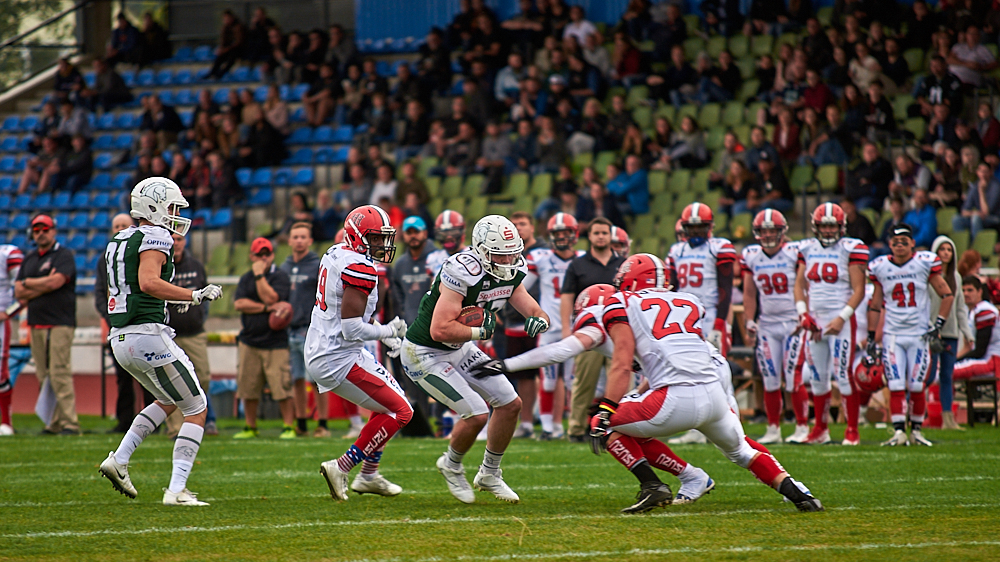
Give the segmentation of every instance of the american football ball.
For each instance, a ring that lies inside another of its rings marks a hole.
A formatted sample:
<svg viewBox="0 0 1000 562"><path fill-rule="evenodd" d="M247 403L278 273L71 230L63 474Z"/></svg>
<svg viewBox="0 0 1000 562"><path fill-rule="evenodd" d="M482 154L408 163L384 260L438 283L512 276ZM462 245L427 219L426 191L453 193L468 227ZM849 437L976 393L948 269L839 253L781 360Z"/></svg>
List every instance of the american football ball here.
<svg viewBox="0 0 1000 562"><path fill-rule="evenodd" d="M466 326L473 327L481 327L485 319L484 312L482 308L475 306L469 306L462 309L457 319L458 322Z"/></svg>
<svg viewBox="0 0 1000 562"><path fill-rule="evenodd" d="M270 329L278 331L287 328L292 320L293 314L293 309L291 303L280 301L269 307L271 311L269 317L269 325Z"/></svg>

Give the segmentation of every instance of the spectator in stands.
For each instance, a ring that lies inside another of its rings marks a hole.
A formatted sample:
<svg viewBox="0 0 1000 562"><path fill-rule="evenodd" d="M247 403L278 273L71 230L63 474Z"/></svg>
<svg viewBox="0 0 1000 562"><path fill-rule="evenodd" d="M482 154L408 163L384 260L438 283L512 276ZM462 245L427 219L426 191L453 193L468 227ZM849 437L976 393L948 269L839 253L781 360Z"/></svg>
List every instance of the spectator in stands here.
<svg viewBox="0 0 1000 562"><path fill-rule="evenodd" d="M913 92L916 103L908 107L907 113L911 117L921 116L930 119L934 112L933 107L938 104L944 104L948 106L952 115L960 114L963 106L963 93L961 82L956 75L950 72L943 57L935 54L930 61L930 73L923 77Z"/></svg>
<svg viewBox="0 0 1000 562"><path fill-rule="evenodd" d="M992 107L989 102L980 102L977 112L977 121L976 130L983 146L984 153L989 154L996 154L1000 145L1000 121L994 116Z"/></svg>
<svg viewBox="0 0 1000 562"><path fill-rule="evenodd" d="M184 129L182 121L173 106L164 105L157 94L153 94L148 97L148 110L143 113L139 127L140 131L150 130L156 134L158 148L161 152L177 142L179 132Z"/></svg>
<svg viewBox="0 0 1000 562"><path fill-rule="evenodd" d="M287 150L284 144L282 136L264 117L259 108L248 111L248 125L245 139L241 141L237 150L239 156L238 167L245 167L258 168L280 164L287 156Z"/></svg>
<svg viewBox="0 0 1000 562"><path fill-rule="evenodd" d="M403 178L397 183L395 203L398 207L406 207L406 199L409 194L414 194L421 206L426 205L430 199L430 195L425 183L417 175L417 168L414 162L410 161L406 161L402 165L401 169Z"/></svg>
<svg viewBox="0 0 1000 562"><path fill-rule="evenodd" d="M754 174L748 170L742 159L732 159L729 163L725 179L722 183L722 193L719 198L720 211L724 214L731 216L737 212L737 206L744 213L748 207L747 200L751 190L755 187ZM759 194L755 197L759 198Z"/></svg>
<svg viewBox="0 0 1000 562"><path fill-rule="evenodd" d="M18 195L26 193L31 185L37 185L36 192L40 193L48 189L48 185L58 168L54 166L62 156L64 150L60 148L59 144L56 139L50 136L42 139L42 148L35 156L28 159L17 191Z"/></svg>
<svg viewBox="0 0 1000 562"><path fill-rule="evenodd" d="M265 238L274 238L281 243L287 243L291 227L295 224L301 222L312 224L315 220L316 215L310 205L308 194L300 189L297 189L292 191L289 197L289 213L280 227L276 230L268 234Z"/></svg>
<svg viewBox="0 0 1000 562"><path fill-rule="evenodd" d="M980 153L988 155L985 151L983 144L974 125L963 119L955 120L953 140L951 145L956 147L967 146L975 147Z"/></svg>
<svg viewBox="0 0 1000 562"><path fill-rule="evenodd" d="M517 123L517 134L512 147L511 159L507 169L508 174L518 172L526 172L537 162L537 140L532 123L532 121L525 119Z"/></svg>
<svg viewBox="0 0 1000 562"><path fill-rule="evenodd" d="M793 115L791 110L787 107L782 107L778 113L778 123L774 130L773 143L778 153L780 161L784 164L794 163L798 158L801 152L802 146L800 142L800 138L801 130Z"/></svg>
<svg viewBox="0 0 1000 562"><path fill-rule="evenodd" d="M72 137L70 150L62 152L61 157L51 163L49 171L52 191L66 190L73 194L82 189L89 183L93 172L93 158L87 139L80 135ZM41 182L39 190L41 191Z"/></svg>
<svg viewBox="0 0 1000 562"><path fill-rule="evenodd" d="M865 215L858 213L857 208L851 200L847 199L843 199L839 203L844 211L846 220L846 236L859 239L867 245L873 244L876 239L875 233L871 223Z"/></svg>
<svg viewBox="0 0 1000 562"><path fill-rule="evenodd" d="M237 200L242 198L242 189L237 182L233 168L216 150L208 153L206 159L209 167L212 207L216 209L229 206Z"/></svg>
<svg viewBox="0 0 1000 562"><path fill-rule="evenodd" d="M372 190L372 184L371 180L367 178L364 167L359 164L352 164L349 170L351 181L342 183L339 190L334 195L334 201L341 214L345 215L350 211L355 208L366 203L369 199L370 194Z"/></svg>
<svg viewBox="0 0 1000 562"><path fill-rule="evenodd" d="M906 212L906 200L900 196L890 196L888 199L888 207L891 217L885 224L879 238L870 245L870 260L882 255L887 255L891 253L889 243L892 236L893 229L898 225L902 223Z"/></svg>
<svg viewBox="0 0 1000 562"><path fill-rule="evenodd" d="M428 91L441 93L450 87L452 75L450 55L444 44L443 32L438 28L432 28L426 37L425 43L419 47L418 70L418 75Z"/></svg>
<svg viewBox="0 0 1000 562"><path fill-rule="evenodd" d="M969 25L965 33L965 42L954 45L948 58L949 70L959 78L963 84L973 87L981 86L983 73L997 68L997 62L992 52L980 43L981 33L979 28L975 25Z"/></svg>
<svg viewBox="0 0 1000 562"><path fill-rule="evenodd" d="M326 62L332 64L338 75L344 75L348 66L356 62L357 52L356 47L353 41L347 38L344 28L339 24L333 24L329 29L329 42L326 51Z"/></svg>
<svg viewBox="0 0 1000 562"><path fill-rule="evenodd" d="M235 435L236 439L258 438L257 421L257 410L264 383L268 383L272 399L279 404L284 425L281 439L291 439L296 437L294 426L294 406L291 400L292 383L290 376L288 341L288 330L271 330L268 321L271 307L281 301L288 302L290 294L290 281L287 274L273 265L274 256L272 243L264 238L257 238L252 242L250 250L251 269L241 277L235 293L235 309L241 313L242 329L238 338L239 344L238 381L237 397L244 400L246 428Z"/></svg>
<svg viewBox="0 0 1000 562"><path fill-rule="evenodd" d="M896 130L896 125L893 108L889 101L883 96L884 86L881 80L875 79L868 87L868 99L867 112L865 118L868 126L869 138L878 133L894 133Z"/></svg>
<svg viewBox="0 0 1000 562"><path fill-rule="evenodd" d="M539 128L535 143L536 149L535 159L536 163L531 167L532 174L551 173L556 173L561 165L568 159L565 140L559 131L555 129L554 122L551 117L544 116L539 119Z"/></svg>
<svg viewBox="0 0 1000 562"><path fill-rule="evenodd" d="M141 42L142 46L141 55L140 66L146 66L152 63L171 58L173 54L173 49L169 39L169 33L160 23L155 20L150 12L143 13L143 20L141 34Z"/></svg>
<svg viewBox="0 0 1000 562"><path fill-rule="evenodd" d="M801 130L800 140L804 150L799 160L801 164L810 164L817 166L828 164L834 164L841 165L847 162L847 156L840 142L832 135L830 126L827 121L821 121L813 108L808 106L803 110L804 120Z"/></svg>
<svg viewBox="0 0 1000 562"><path fill-rule="evenodd" d="M760 126L754 126L751 130L750 138L751 144L750 150L747 150L745 160L747 169L754 173L758 172L758 163L761 152L766 152L773 161L778 161L779 157L778 153L774 146L766 140L766 132L764 128Z"/></svg>
<svg viewBox="0 0 1000 562"><path fill-rule="evenodd" d="M183 185L186 180L189 168L190 167L187 159L182 151L175 151L172 156L171 167L168 173L167 177L173 181L179 186L183 187Z"/></svg>
<svg viewBox="0 0 1000 562"><path fill-rule="evenodd" d="M573 97L575 107L581 107L586 99L592 97L603 97L604 86L603 79L599 70L585 61L580 54L568 56L569 73L567 80L567 87L569 95Z"/></svg>
<svg viewBox="0 0 1000 562"><path fill-rule="evenodd" d="M615 197L615 201L621 214L629 217L649 213L649 196L647 172L642 167L641 157L630 155L625 158L625 170L612 177L610 165L609 170L607 188L610 194Z"/></svg>
<svg viewBox="0 0 1000 562"><path fill-rule="evenodd" d="M908 154L902 153L895 158L896 168L893 179L889 184L889 194L899 195L905 198L910 197L916 189L922 189L926 192L930 189L933 176L929 169L920 162L915 162ZM914 226L912 222L906 221L909 225Z"/></svg>
<svg viewBox="0 0 1000 562"><path fill-rule="evenodd" d="M995 178L992 170L987 162L980 162L976 169L976 180L968 183L968 189L964 197L964 202L959 215L953 218L953 230L958 231L969 230L970 240L974 240L981 231L986 228L996 229L1000 224L1000 182Z"/></svg>
<svg viewBox="0 0 1000 562"><path fill-rule="evenodd" d="M412 100L407 103L405 120L403 124L402 133L397 144L395 161L401 162L418 154L428 140L430 124L423 105L418 100Z"/></svg>
<svg viewBox="0 0 1000 562"><path fill-rule="evenodd" d="M376 92L371 98L371 104L365 111L365 116L364 120L368 127L367 135L371 138L372 142L382 142L392 140L394 125L391 110L388 108L386 95L380 92Z"/></svg>
<svg viewBox="0 0 1000 562"><path fill-rule="evenodd" d="M399 63L396 68L397 77L395 89L392 93L389 99L389 106L401 119L405 114L405 109L410 101L416 101L425 106L430 106L430 92L426 90L416 75L414 75L408 63Z"/></svg>
<svg viewBox="0 0 1000 562"><path fill-rule="evenodd" d="M937 235L937 224L936 211L929 203L928 192L927 188L920 187L913 189L912 202L912 209L906 213L903 220L913 228L913 236L916 247L923 249L929 249Z"/></svg>
<svg viewBox="0 0 1000 562"><path fill-rule="evenodd" d="M267 96L262 106L265 118L269 124L283 136L287 137L290 132L290 113L287 104L281 98L280 91L277 85L272 84L268 87Z"/></svg>
<svg viewBox="0 0 1000 562"><path fill-rule="evenodd" d="M465 72L468 73L472 62L481 59L492 69L500 68L506 52L505 44L507 40L505 32L495 24L495 20L484 12L475 17L472 36L459 60Z"/></svg>
<svg viewBox="0 0 1000 562"><path fill-rule="evenodd" d="M305 41L301 33L293 30L283 41L279 32L275 27L269 37L269 41L274 47L272 54L272 59L268 66L272 73L275 81L284 84L298 83L302 81L302 73L305 60Z"/></svg>
<svg viewBox="0 0 1000 562"><path fill-rule="evenodd" d="M676 44L670 51L671 63L665 72L651 75L645 80L650 87L650 98L655 99L663 99L679 108L683 103L685 95L691 95L695 92L698 79L697 72L684 60L684 50L682 46Z"/></svg>
<svg viewBox="0 0 1000 562"><path fill-rule="evenodd" d="M788 23L789 20L784 2L780 0L752 0L748 14L748 21L745 25L744 34L748 36L752 34L762 34L781 35L783 28L783 24Z"/></svg>
<svg viewBox="0 0 1000 562"><path fill-rule="evenodd" d="M95 83L93 88L85 87L81 90L79 95L81 104L91 111L95 111L99 105L105 113L111 111L114 107L132 101L134 97L121 76L103 59L98 58L93 61L93 67L95 75Z"/></svg>
<svg viewBox="0 0 1000 562"><path fill-rule="evenodd" d="M343 221L340 214L336 208L330 191L325 188L317 192L316 205L313 211L313 238L318 241L322 241L333 240L337 231Z"/></svg>
<svg viewBox="0 0 1000 562"><path fill-rule="evenodd" d="M108 62L113 66L119 62L132 63L139 63L142 59L142 38L138 29L133 26L124 12L119 12L116 18L116 26L112 32L106 55Z"/></svg>
<svg viewBox="0 0 1000 562"><path fill-rule="evenodd" d="M688 37L688 32L686 22L682 16L680 6L672 3L665 3L666 16L664 21L660 21L658 26L654 30L651 37L654 42L654 49L653 54L654 60L664 60L671 57L673 47L681 46Z"/></svg>
<svg viewBox="0 0 1000 562"><path fill-rule="evenodd" d="M398 186L391 163L383 163L376 168L376 180L371 191L368 204L377 205L382 198L387 197L394 200L396 195L396 191Z"/></svg>
<svg viewBox="0 0 1000 562"><path fill-rule="evenodd" d="M512 106L516 101L520 95L520 88L521 82L526 76L526 70L523 63L523 55L518 52L511 52L508 56L508 65L500 70L496 75L493 93L497 101L502 103L507 107Z"/></svg>
<svg viewBox="0 0 1000 562"><path fill-rule="evenodd" d="M230 111L238 115L239 121L242 126L246 127L250 126L257 116L263 114L263 110L261 104L257 102L252 91L248 87L238 91L239 103L239 108L238 112L234 109Z"/></svg>
<svg viewBox="0 0 1000 562"><path fill-rule="evenodd" d="M204 157L197 152L192 153L190 164L186 168L184 175L180 181L172 177L181 189L183 196L197 208L197 193L206 189L210 189L210 175ZM179 150L176 154L184 155Z"/></svg>
<svg viewBox="0 0 1000 562"><path fill-rule="evenodd" d="M950 106L944 103L938 103L934 105L933 111L927 124L924 136L922 140L922 157L928 157L934 154L934 145L937 143L945 143L954 147L957 143L954 135L956 118L951 115Z"/></svg>
<svg viewBox="0 0 1000 562"><path fill-rule="evenodd" d="M61 140L64 145L68 144L69 139L78 135L89 139L92 135L92 130L90 125L88 112L83 108L74 106L72 102L67 99L60 104L60 121L55 133Z"/></svg>
<svg viewBox="0 0 1000 562"><path fill-rule="evenodd" d="M587 36L598 32L596 25L585 19L585 13L583 7L575 5L570 7L569 12L570 23L565 26L562 36L563 38L572 37L581 45L585 42Z"/></svg>
<svg viewBox="0 0 1000 562"><path fill-rule="evenodd" d="M458 125L458 131L456 135L445 140L445 149L444 158L439 166L434 170L434 174L450 176L463 176L472 171L479 154L479 140L473 125L468 121L461 121Z"/></svg>
<svg viewBox="0 0 1000 562"><path fill-rule="evenodd" d="M907 30L906 34L903 38L907 49L912 48L926 49L931 43L932 37L939 27L939 23L937 14L932 14L928 8L927 3L923 0L915 0L910 11L907 12L905 20L907 24Z"/></svg>
<svg viewBox="0 0 1000 562"><path fill-rule="evenodd" d="M574 179L572 168L565 164L559 167L558 177L553 181L547 198L540 201L536 207L533 215L535 220L546 223L551 216L565 208L569 208L568 212L576 216L577 197L575 197L578 187ZM570 192L574 194L570 206L566 207L567 201L563 194Z"/></svg>
<svg viewBox="0 0 1000 562"><path fill-rule="evenodd" d="M338 101L344 94L344 90L335 75L332 65L326 63L320 66L319 77L310 87L303 96L302 101L307 123L310 127L317 127L325 123L333 113Z"/></svg>
<svg viewBox="0 0 1000 562"><path fill-rule="evenodd" d="M152 171L151 164L153 156L152 154L140 154L137 159L136 168L131 178L131 185L136 185L143 180L152 177ZM122 194L124 208L128 207L128 192Z"/></svg>
<svg viewBox="0 0 1000 562"><path fill-rule="evenodd" d="M32 131L32 137L29 143L28 148L29 152L36 154L42 149L43 139L48 136L53 135L58 128L60 119L55 102L50 101L44 103L37 123Z"/></svg>
<svg viewBox="0 0 1000 562"><path fill-rule="evenodd" d="M280 32L277 28L277 24L268 16L264 7L260 6L255 9L250 21L246 32L245 49L245 59L253 64L267 61L271 56L271 44L269 38L270 31L274 28L280 38Z"/></svg>
<svg viewBox="0 0 1000 562"><path fill-rule="evenodd" d="M963 203L960 199L964 191L961 175L962 162L959 152L951 147L944 147L940 154L935 153L934 159L936 166L934 177L936 185L929 196L937 208L942 208L948 206L959 206Z"/></svg>
<svg viewBox="0 0 1000 562"><path fill-rule="evenodd" d="M836 102L836 98L831 89L822 80L818 70L809 68L806 72L806 86L802 93L802 97L796 105L799 108L811 108L819 115L823 115L827 106Z"/></svg>
<svg viewBox="0 0 1000 562"><path fill-rule="evenodd" d="M802 39L801 46L807 57L807 64L810 69L821 70L829 66L833 61L833 46L819 22L815 17L811 17L806 22L805 26L807 31L806 35Z"/></svg>
<svg viewBox="0 0 1000 562"><path fill-rule="evenodd" d="M502 189L504 172L514 149L509 135L501 132L498 122L492 121L487 124L480 154L476 161L475 172L486 176L482 190L484 194L492 194L499 193Z"/></svg>
<svg viewBox="0 0 1000 562"><path fill-rule="evenodd" d="M794 203L794 196L780 163L771 159L765 150L759 155L758 164L759 173L754 177L754 186L748 190L748 195L746 201L746 210L752 214L764 209L774 209L787 213L792 210ZM734 212L744 212L738 203L734 208Z"/></svg>
<svg viewBox="0 0 1000 562"><path fill-rule="evenodd" d="M219 105L213 99L212 90L205 88L199 92L198 101L194 108L192 119L195 124L198 120L199 114L204 113L208 114L210 118L217 127L221 120L221 111Z"/></svg>
<svg viewBox="0 0 1000 562"><path fill-rule="evenodd" d="M519 12L512 17L501 23L501 27L509 36L510 45L522 53L531 53L536 45L540 43L544 30L543 20L539 12L535 9L531 0L519 0Z"/></svg>
<svg viewBox="0 0 1000 562"><path fill-rule="evenodd" d="M849 64L849 75L853 82L862 90L867 90L869 85L880 77L882 69L876 58L870 55L868 44L860 42L855 45L856 57L851 60Z"/></svg>
<svg viewBox="0 0 1000 562"><path fill-rule="evenodd" d="M215 59L212 67L206 78L211 79L221 79L232 67L237 61L245 56L246 42L246 31L245 27L230 9L225 9L222 15L222 27L220 33L219 45L215 51Z"/></svg>
<svg viewBox="0 0 1000 562"><path fill-rule="evenodd" d="M188 129L182 133L181 141L183 145L194 146L198 151L211 150L217 147L218 136L219 132L213 123L207 112L201 112L197 117L192 128Z"/></svg>
<svg viewBox="0 0 1000 562"><path fill-rule="evenodd" d="M604 217L617 226L624 228L625 220L620 212L613 196L600 180L594 168L588 165L584 170L581 176L581 183L584 196L580 200L579 206L582 214L577 216L579 221L589 221L596 217ZM608 178L618 177L619 171L617 164L611 162L606 169L606 174Z"/></svg>
<svg viewBox="0 0 1000 562"><path fill-rule="evenodd" d="M885 40L885 52L880 56L879 61L884 77L891 81L891 84L886 84L889 92L893 94L904 91L910 79L911 73L908 63L901 53L898 40L890 37Z"/></svg>
<svg viewBox="0 0 1000 562"><path fill-rule="evenodd" d="M365 106L366 96L363 88L360 66L351 64L348 68L346 78L340 82L343 90L343 99L337 107L335 120L342 125L355 125L360 124L362 113Z"/></svg>
<svg viewBox="0 0 1000 562"><path fill-rule="evenodd" d="M36 247L27 252L14 285L14 297L21 302L27 301L31 354L36 364L36 376L41 386L48 380L57 402L52 415L42 434L79 435L80 431L77 415L71 361L71 353L76 321L76 280L77 274L73 251L56 242L56 222L47 214L38 214L31 221L31 237Z"/></svg>
<svg viewBox="0 0 1000 562"><path fill-rule="evenodd" d="M151 177L166 177L169 172L169 167L162 155L156 155L151 158L150 165Z"/></svg>
<svg viewBox="0 0 1000 562"><path fill-rule="evenodd" d="M721 150L721 154L718 158L718 166L709 172L709 186L714 189L722 187L727 175L730 173L731 165L732 161L741 161L745 170L745 158L747 153L734 132L728 130L723 137L723 145Z"/></svg>
<svg viewBox="0 0 1000 562"><path fill-rule="evenodd" d="M873 143L867 141L862 148L862 162L853 170L849 172L846 184L846 197L854 202L859 209L871 208L878 210L882 208L883 203L889 192L889 184L893 177L891 164L879 154L877 146Z"/></svg>

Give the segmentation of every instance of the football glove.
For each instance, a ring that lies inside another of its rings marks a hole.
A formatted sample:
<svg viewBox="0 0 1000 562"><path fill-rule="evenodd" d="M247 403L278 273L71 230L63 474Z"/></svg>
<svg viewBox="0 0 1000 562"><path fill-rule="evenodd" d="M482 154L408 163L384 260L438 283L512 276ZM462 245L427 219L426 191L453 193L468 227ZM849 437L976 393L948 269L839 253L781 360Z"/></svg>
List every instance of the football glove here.
<svg viewBox="0 0 1000 562"><path fill-rule="evenodd" d="M596 413L592 416L590 425L591 429L589 436L592 451L595 455L599 455L607 451L607 441L611 432L610 427L610 417L616 412L618 405L616 402L601 397L596 404Z"/></svg>
<svg viewBox="0 0 1000 562"><path fill-rule="evenodd" d="M923 341L927 343L932 354L939 354L945 351L946 347L940 335L940 330L937 325L922 336Z"/></svg>
<svg viewBox="0 0 1000 562"><path fill-rule="evenodd" d="M867 356L873 360L875 360L881 357L881 350L878 345L874 338L875 337L870 337L867 344L866 349Z"/></svg>
<svg viewBox="0 0 1000 562"><path fill-rule="evenodd" d="M507 371L503 361L501 360L493 360L474 366L470 370L470 374L477 379L485 379L494 376L506 375Z"/></svg>
<svg viewBox="0 0 1000 562"><path fill-rule="evenodd" d="M803 329L809 332L817 332L822 331L820 327L813 316L809 313L805 313L799 315L799 326Z"/></svg>
<svg viewBox="0 0 1000 562"><path fill-rule="evenodd" d="M726 331L726 324L725 319L720 318L716 318L713 325L713 329L708 334L707 341L715 347L720 350L722 349L723 338Z"/></svg>
<svg viewBox="0 0 1000 562"><path fill-rule="evenodd" d="M496 313L488 308L484 308L483 311L484 317L482 325L478 329L478 340L488 340L493 336L497 323Z"/></svg>
<svg viewBox="0 0 1000 562"><path fill-rule="evenodd" d="M386 354L392 358L398 358L401 351L401 347L402 339L397 337L392 337L381 340L382 342L387 348Z"/></svg>
<svg viewBox="0 0 1000 562"><path fill-rule="evenodd" d="M758 326L756 322L752 319L748 319L745 324L745 328L747 333L748 339L751 341L746 343L749 345L756 340L758 330Z"/></svg>
<svg viewBox="0 0 1000 562"><path fill-rule="evenodd" d="M200 305L202 302L216 300L222 296L223 291L221 286L213 284L210 284L201 289L192 291L191 303L196 306Z"/></svg>
<svg viewBox="0 0 1000 562"><path fill-rule="evenodd" d="M547 331L549 327L549 323L544 318L533 316L526 319L524 325L525 331L528 337L535 337L538 335Z"/></svg>
<svg viewBox="0 0 1000 562"><path fill-rule="evenodd" d="M391 338L396 338L401 339L406 336L407 326L405 321L397 316L387 324L385 326L391 330Z"/></svg>

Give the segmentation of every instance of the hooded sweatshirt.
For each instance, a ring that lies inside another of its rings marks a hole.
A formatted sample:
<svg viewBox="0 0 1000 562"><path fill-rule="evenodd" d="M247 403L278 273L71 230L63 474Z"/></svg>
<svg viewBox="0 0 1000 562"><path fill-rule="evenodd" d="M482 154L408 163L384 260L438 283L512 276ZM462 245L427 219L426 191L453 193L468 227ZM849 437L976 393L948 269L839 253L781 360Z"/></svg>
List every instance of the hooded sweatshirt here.
<svg viewBox="0 0 1000 562"><path fill-rule="evenodd" d="M946 322L940 333L943 338L959 338L959 333L968 341L975 341L975 336L968 323L968 309L962 296L962 280L956 269L953 273L956 287L954 302ZM930 290L931 308L930 318L936 318L940 309L941 299L934 290ZM954 254L955 244L948 236L940 235L933 242L931 251L935 253L944 242L951 245ZM943 272L948 271L945 266ZM953 261L958 258L954 255Z"/></svg>

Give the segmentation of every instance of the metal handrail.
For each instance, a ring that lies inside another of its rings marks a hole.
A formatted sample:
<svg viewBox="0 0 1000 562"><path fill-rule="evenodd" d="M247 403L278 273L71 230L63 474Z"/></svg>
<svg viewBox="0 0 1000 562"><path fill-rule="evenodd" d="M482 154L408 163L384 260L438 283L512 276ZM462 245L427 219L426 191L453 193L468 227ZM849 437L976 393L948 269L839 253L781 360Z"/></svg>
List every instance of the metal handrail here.
<svg viewBox="0 0 1000 562"><path fill-rule="evenodd" d="M41 22L31 29L27 31L23 32L12 38L4 41L0 45L0 50L20 41L26 37L76 11L92 2L94 0L82 0L72 7L66 9L58 14L52 16Z"/></svg>

